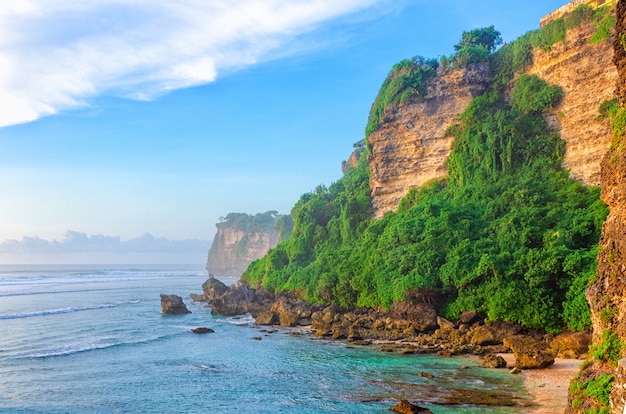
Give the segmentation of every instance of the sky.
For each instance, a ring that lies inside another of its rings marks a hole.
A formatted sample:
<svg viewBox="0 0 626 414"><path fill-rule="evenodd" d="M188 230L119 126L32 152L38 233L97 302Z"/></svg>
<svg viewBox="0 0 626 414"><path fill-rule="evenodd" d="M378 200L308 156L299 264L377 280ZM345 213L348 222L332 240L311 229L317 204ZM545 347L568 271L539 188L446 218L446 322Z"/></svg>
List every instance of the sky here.
<svg viewBox="0 0 626 414"><path fill-rule="evenodd" d="M394 63L418 55L433 58L451 54L463 31L494 25L506 42L538 27L539 18L564 4L566 0L533 0L509 2L490 0L169 0L158 2L147 0L1 0L0 11L0 263L31 263L52 260L90 261L153 260L149 253L168 261L203 262L217 221L230 212L256 213L274 210L287 214L300 196L321 184L328 185L341 177L341 161L347 159L354 143L363 138L369 110L379 88ZM117 240L116 256L97 244L96 240ZM158 250L169 242L171 257ZM198 253L183 255L181 245ZM47 244L47 254L32 246ZM143 241L142 256L133 255Z"/></svg>

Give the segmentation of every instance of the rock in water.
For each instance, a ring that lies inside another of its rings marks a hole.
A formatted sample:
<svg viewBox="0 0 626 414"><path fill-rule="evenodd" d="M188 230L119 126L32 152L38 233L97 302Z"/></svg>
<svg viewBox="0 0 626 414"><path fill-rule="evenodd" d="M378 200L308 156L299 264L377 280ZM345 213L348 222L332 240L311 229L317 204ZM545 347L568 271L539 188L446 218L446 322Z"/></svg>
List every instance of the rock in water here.
<svg viewBox="0 0 626 414"><path fill-rule="evenodd" d="M430 410L420 407L409 402L405 400L401 400L396 406L390 408L391 411L393 411L404 414L433 414Z"/></svg>
<svg viewBox="0 0 626 414"><path fill-rule="evenodd" d="M212 333L216 332L212 329L207 327L195 327L197 328L193 328L190 330L192 333L201 334L205 334Z"/></svg>
<svg viewBox="0 0 626 414"><path fill-rule="evenodd" d="M165 314L186 314L191 313L187 308L181 297L173 294L171 295L160 294L161 299L162 313Z"/></svg>

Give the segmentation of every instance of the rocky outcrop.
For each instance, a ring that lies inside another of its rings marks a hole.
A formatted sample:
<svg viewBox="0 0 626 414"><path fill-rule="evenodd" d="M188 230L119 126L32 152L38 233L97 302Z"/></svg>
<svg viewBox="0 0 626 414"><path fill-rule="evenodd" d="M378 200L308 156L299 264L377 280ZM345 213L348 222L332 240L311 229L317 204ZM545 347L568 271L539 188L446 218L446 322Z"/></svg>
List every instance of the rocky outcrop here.
<svg viewBox="0 0 626 414"><path fill-rule="evenodd" d="M275 296L270 293L261 289L258 290L252 289L246 284L241 284L236 287L229 287L217 279L210 277L202 286L205 299L211 308L211 313L226 316L234 316L249 313L254 317L271 307Z"/></svg>
<svg viewBox="0 0 626 414"><path fill-rule="evenodd" d="M562 358L580 358L584 356L588 353L591 343L592 337L590 332L563 332L554 338L550 343L550 347L557 353L557 357Z"/></svg>
<svg viewBox="0 0 626 414"><path fill-rule="evenodd" d="M556 352L545 342L527 335L516 335L503 338L503 344L514 353L515 361L515 367L519 369L539 369L548 367L555 362Z"/></svg>
<svg viewBox="0 0 626 414"><path fill-rule="evenodd" d="M601 103L614 97L615 85L619 75L612 61L614 53L611 41L605 41L595 44L589 42L598 27L590 23L584 23L580 28L569 30L565 41L556 43L548 52L536 48L533 53L533 64L527 72L538 76L551 84L560 86L564 93L562 101L548 116L548 121L553 128L559 131L566 144L566 149L563 167L570 170L571 178L592 185L600 185L600 163L610 144L611 136L609 122L596 120Z"/></svg>
<svg viewBox="0 0 626 414"><path fill-rule="evenodd" d="M428 181L448 175L445 163L451 149L453 138L445 133L447 128L458 121L458 115L463 112L471 100L485 90L490 80L490 66L486 63L472 64L466 69L454 70L433 78L429 84L426 97L421 100L386 108L380 127L368 137L370 155L368 160L370 167L370 185L375 217L380 218L386 212L395 210L401 200L411 187L418 187Z"/></svg>
<svg viewBox="0 0 626 414"><path fill-rule="evenodd" d="M281 240L288 238L291 231L290 226L286 234L282 234L276 227L278 220L291 220L290 216L281 216L275 211L268 212L251 215L243 213L230 213L217 224L217 231L208 254L207 264L206 268L209 273L224 276L240 276L251 262L262 257Z"/></svg>
<svg viewBox="0 0 626 414"><path fill-rule="evenodd" d="M181 297L177 295L173 294L172 295L160 294L161 299L162 313L165 314L186 314L191 313L187 308Z"/></svg>
<svg viewBox="0 0 626 414"><path fill-rule="evenodd" d="M432 414L432 411L414 404L413 404L406 400L400 400L397 405L390 408L390 410L398 413L407 414Z"/></svg>

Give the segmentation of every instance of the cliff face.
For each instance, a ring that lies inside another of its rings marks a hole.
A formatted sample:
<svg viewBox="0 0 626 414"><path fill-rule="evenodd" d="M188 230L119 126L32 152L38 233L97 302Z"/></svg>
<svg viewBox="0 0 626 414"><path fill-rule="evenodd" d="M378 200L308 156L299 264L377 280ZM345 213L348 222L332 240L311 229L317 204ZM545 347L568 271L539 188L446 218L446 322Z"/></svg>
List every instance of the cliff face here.
<svg viewBox="0 0 626 414"><path fill-rule="evenodd" d="M467 69L457 70L435 77L428 86L426 97L420 101L386 108L380 127L368 137L371 154L369 158L370 170L370 186L372 193L374 215L379 219L386 212L395 210L401 200L411 187L418 187L429 180L447 175L445 162L450 152L453 138L445 135L447 127L457 122L459 114L463 112L471 100L485 90L490 80L490 69L487 63L473 64Z"/></svg>
<svg viewBox="0 0 626 414"><path fill-rule="evenodd" d="M611 144L607 146L601 165L601 197L609 209L609 215L603 227L599 250L597 276L595 282L589 286L586 295L591 308L595 346L606 342L606 334L613 332L626 345L626 151L624 147L624 138L614 139L609 132L607 138ZM626 104L626 52L625 47L620 40L626 35L626 2L619 0L617 8L617 24L614 39L614 64L619 74L616 93L620 100L620 105L623 109ZM621 358L615 369L608 367L615 378L611 393L611 413L622 413L626 404L626 360ZM586 369L581 375L600 365L596 363L591 367ZM623 358L625 348L617 351Z"/></svg>
<svg viewBox="0 0 626 414"><path fill-rule="evenodd" d="M253 216L241 213L231 213L221 222L216 225L217 231L208 254L207 271L219 276L240 276L246 269L251 262L262 257L281 240L288 238L289 234L281 234L277 227L277 221L285 221L286 216L281 216L272 211ZM286 232L291 232L290 227ZM292 223L288 215L288 221Z"/></svg>
<svg viewBox="0 0 626 414"><path fill-rule="evenodd" d="M551 84L560 86L564 92L563 100L548 117L550 124L561 133L561 137L566 143L566 152L563 168L570 169L571 178L592 185L600 185L600 163L610 144L610 127L607 122L596 121L599 106L603 101L613 99L615 87L618 76L613 60L613 47L611 41L603 41L597 44L590 44L589 42L597 27L588 23L568 32L565 42L557 42L548 53L536 48L533 55L533 65L527 72L538 76Z"/></svg>
<svg viewBox="0 0 626 414"><path fill-rule="evenodd" d="M380 218L388 211L395 211L401 200L411 187L420 186L427 181L448 175L445 163L451 150L452 138L445 136L445 128L458 121L458 114L464 111L471 99L484 91L489 81L489 67L485 64L473 66L467 70L457 70L433 79L428 88L427 96L423 101L387 108L379 129L369 136L371 151L369 159L371 174L370 181L375 217ZM560 86L564 92L562 102L546 117L554 129L559 131L566 144L564 167L570 170L571 177L590 185L600 185L600 162L610 143L610 127L607 122L596 121L600 104L604 101L613 98L618 75L613 60L613 47L608 40L593 45L588 43L597 27L590 24L584 24L579 28L568 31L566 42L558 42L548 53L536 48L533 53L533 64L526 72L530 74L535 74L552 84Z"/></svg>
<svg viewBox="0 0 626 414"><path fill-rule="evenodd" d="M270 232L259 232L257 231L247 232L237 229L224 226L219 228L209 252L207 267L207 272L222 276L240 276L252 261L262 257L272 248L277 244L280 235L274 230Z"/></svg>

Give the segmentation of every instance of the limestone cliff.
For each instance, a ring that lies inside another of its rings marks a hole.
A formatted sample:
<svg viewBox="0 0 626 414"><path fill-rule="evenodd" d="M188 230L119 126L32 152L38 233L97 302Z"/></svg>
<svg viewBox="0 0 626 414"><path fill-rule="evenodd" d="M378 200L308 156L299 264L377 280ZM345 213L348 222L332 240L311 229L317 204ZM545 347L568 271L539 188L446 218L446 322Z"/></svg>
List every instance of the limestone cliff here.
<svg viewBox="0 0 626 414"><path fill-rule="evenodd" d="M262 257L279 242L289 237L293 223L290 216L278 215L276 211L250 215L243 213L230 213L217 224L217 231L208 254L207 264L206 268L208 272L221 276L240 276L252 261Z"/></svg>
<svg viewBox="0 0 626 414"><path fill-rule="evenodd" d="M535 48L533 55L533 64L527 72L538 76L551 84L560 86L564 92L564 97L559 106L548 116L550 124L561 133L561 137L566 143L564 168L569 169L571 178L592 185L600 185L600 163L610 143L610 127L607 122L597 121L598 109L601 103L614 97L615 86L618 76L613 60L613 49L611 41L604 41L593 45L589 41L598 27L590 23L585 23L579 28L568 31L566 41L557 43L547 52Z"/></svg>
<svg viewBox="0 0 626 414"><path fill-rule="evenodd" d="M371 153L369 160L371 174L370 181L375 217L380 218L385 212L396 210L400 201L411 187L420 186L429 180L447 175L446 162L451 149L452 138L444 135L447 127L456 122L459 114L464 111L471 99L484 91L489 83L489 67L485 63L463 70L455 70L436 77L429 84L427 94L423 100L402 105L387 107L379 129L372 133L368 138ZM612 63L613 53L611 42L605 41L595 44L588 43L597 27L585 22L580 28L569 30L565 41L556 43L548 52L537 48L533 52L533 64L527 69L527 73L534 74L563 89L564 96L560 104L547 116L550 123L561 135L566 144L564 167L570 170L571 177L590 185L600 185L600 162L610 143L610 127L607 122L596 121L600 103L613 97L615 84L618 78L617 71Z"/></svg>
<svg viewBox="0 0 626 414"><path fill-rule="evenodd" d="M624 346L619 346L617 341L609 341L613 335L626 344L626 152L624 148L624 137L614 137L607 132L608 145L601 163L601 197L609 209L609 216L604 224L599 248L597 276L588 289L586 294L591 310L595 346L599 349L613 349L614 353L612 360L624 357ZM599 373L603 373L614 376L610 401L610 413L622 413L626 404L626 359L620 359L615 366L597 358L582 371L578 380L597 378ZM617 27L613 42L614 52L614 64L619 74L616 93L620 100L620 106L626 114L626 53L625 46L621 40L626 37L626 2L619 0L617 8ZM587 398L581 408L589 407L590 402ZM583 412L580 408L569 412ZM576 395L570 395L570 400L576 399Z"/></svg>
<svg viewBox="0 0 626 414"><path fill-rule="evenodd" d="M437 76L429 83L426 96L421 100L387 108L379 128L368 137L369 148L370 182L375 217L380 218L386 212L395 210L401 200L411 187L417 187L430 180L447 175L445 162L450 152L453 138L445 134L446 128L458 121L458 115L463 112L472 99L484 92L490 82L490 69L488 63L472 64L466 69L455 70Z"/></svg>

